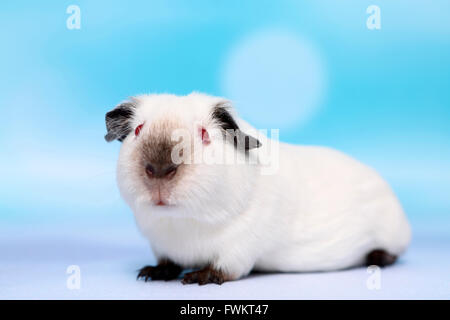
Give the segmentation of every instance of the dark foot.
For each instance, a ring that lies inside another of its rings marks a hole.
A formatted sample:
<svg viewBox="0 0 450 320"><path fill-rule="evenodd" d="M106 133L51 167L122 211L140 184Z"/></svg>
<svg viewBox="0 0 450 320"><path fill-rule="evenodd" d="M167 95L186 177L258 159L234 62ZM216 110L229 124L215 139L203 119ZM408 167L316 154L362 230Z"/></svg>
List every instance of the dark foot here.
<svg viewBox="0 0 450 320"><path fill-rule="evenodd" d="M182 283L185 284L190 284L197 283L200 285L204 285L210 283L221 284L227 280L225 275L223 272L216 270L211 267L207 267L201 270L192 272L185 274Z"/></svg>
<svg viewBox="0 0 450 320"><path fill-rule="evenodd" d="M182 268L176 264L170 261L165 260L160 262L159 262L157 266L146 266L140 269L137 279L143 278L146 283L149 279L154 280L164 280L166 281L176 279L182 271Z"/></svg>
<svg viewBox="0 0 450 320"><path fill-rule="evenodd" d="M382 267L393 264L396 260L397 256L389 254L389 253L384 250L378 249L370 252L367 256L366 261L366 265L376 265Z"/></svg>

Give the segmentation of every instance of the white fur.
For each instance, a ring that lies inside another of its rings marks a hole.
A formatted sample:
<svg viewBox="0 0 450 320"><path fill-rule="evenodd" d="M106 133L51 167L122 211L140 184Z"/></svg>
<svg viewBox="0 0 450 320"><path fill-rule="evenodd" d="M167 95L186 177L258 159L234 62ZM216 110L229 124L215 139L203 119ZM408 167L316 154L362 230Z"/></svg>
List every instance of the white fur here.
<svg viewBox="0 0 450 320"><path fill-rule="evenodd" d="M247 275L252 269L271 271L317 271L332 270L361 265L367 253L374 249L383 249L394 255L399 255L405 250L410 240L410 227L399 203L387 183L372 169L337 151L322 147L297 146L280 143L279 152L279 169L274 175L261 175L261 164L222 165L192 164L178 183L169 190L171 207L153 206L151 196L136 172L141 170L134 160L137 140L133 133L123 141L118 163L118 184L122 195L133 210L140 230L150 243L157 258L168 258L185 267L201 266L209 263L228 274L231 280ZM183 127L192 129L198 121L210 129L215 125L209 120L211 107L223 99L195 93L182 97L167 95L151 95L137 97L138 106L133 122L134 127L145 121L145 125L167 119ZM249 151L254 158L268 151L269 139L259 137L263 147ZM204 152L214 152L215 148L234 148L231 144L213 140ZM252 129L247 123L235 118L244 131Z"/></svg>

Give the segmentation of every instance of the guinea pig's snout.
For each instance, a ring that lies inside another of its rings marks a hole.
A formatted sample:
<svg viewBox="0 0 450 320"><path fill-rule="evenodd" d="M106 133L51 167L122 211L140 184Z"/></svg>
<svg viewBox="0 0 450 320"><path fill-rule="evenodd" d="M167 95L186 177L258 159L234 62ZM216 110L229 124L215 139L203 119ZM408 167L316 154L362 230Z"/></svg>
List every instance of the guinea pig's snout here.
<svg viewBox="0 0 450 320"><path fill-rule="evenodd" d="M176 174L178 167L177 165L170 165L165 167L159 168L156 167L150 164L146 164L145 170L147 177L151 179L155 178L160 179L164 178L165 179L172 179Z"/></svg>

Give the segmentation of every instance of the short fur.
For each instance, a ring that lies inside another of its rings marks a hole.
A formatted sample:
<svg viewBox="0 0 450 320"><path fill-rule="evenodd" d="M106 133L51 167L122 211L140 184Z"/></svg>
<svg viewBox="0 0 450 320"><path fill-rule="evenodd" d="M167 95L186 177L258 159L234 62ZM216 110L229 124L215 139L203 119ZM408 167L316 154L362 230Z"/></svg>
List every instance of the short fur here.
<svg viewBox="0 0 450 320"><path fill-rule="evenodd" d="M246 275L252 270L290 272L336 270L365 264L367 260L381 259L379 253L367 257L373 250L382 250L392 256L398 256L408 247L411 234L409 225L401 206L387 183L372 169L342 153L325 147L297 146L281 143L279 149L279 170L273 175L261 175L261 156L269 151L270 140L265 136L243 156L257 158L256 163L241 165L203 164L181 164L173 179L147 179L144 165L159 154L162 162L167 163L167 155L160 154L169 143L170 133L179 128L191 129L193 142L201 139L196 132L196 126L200 125L208 130L221 127L225 119L232 128L234 123L243 133L255 130L235 115L229 103L221 98L194 93L187 96L161 95L145 95L133 98L133 112L123 126L134 129L140 124L145 123L138 138L130 129L124 138L123 129L106 134L123 140L117 168L118 185L122 196L134 212L139 229L149 241L158 260L168 260L184 268L211 268L216 271L209 274L222 274L221 280L234 280ZM211 143L201 151L214 157L218 148L235 148L231 144L211 136ZM225 103L231 119L224 113L214 116L217 106ZM167 203L159 207L156 202L162 199ZM117 122L107 128L116 129L120 127Z"/></svg>

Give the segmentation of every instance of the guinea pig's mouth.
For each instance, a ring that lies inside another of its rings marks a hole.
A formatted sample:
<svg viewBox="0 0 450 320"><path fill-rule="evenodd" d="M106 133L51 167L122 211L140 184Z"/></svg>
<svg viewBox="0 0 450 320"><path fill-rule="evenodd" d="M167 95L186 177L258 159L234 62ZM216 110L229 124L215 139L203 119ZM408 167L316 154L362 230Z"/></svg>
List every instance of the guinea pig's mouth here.
<svg viewBox="0 0 450 320"><path fill-rule="evenodd" d="M163 189L158 185L159 186L150 186L149 185L147 193L148 191L150 198L150 203L152 206L159 207L172 207L174 206L169 199L170 197L170 193Z"/></svg>
<svg viewBox="0 0 450 320"><path fill-rule="evenodd" d="M173 207L176 205L171 204L164 200L162 199L160 199L153 202L153 204L154 206L159 207Z"/></svg>

